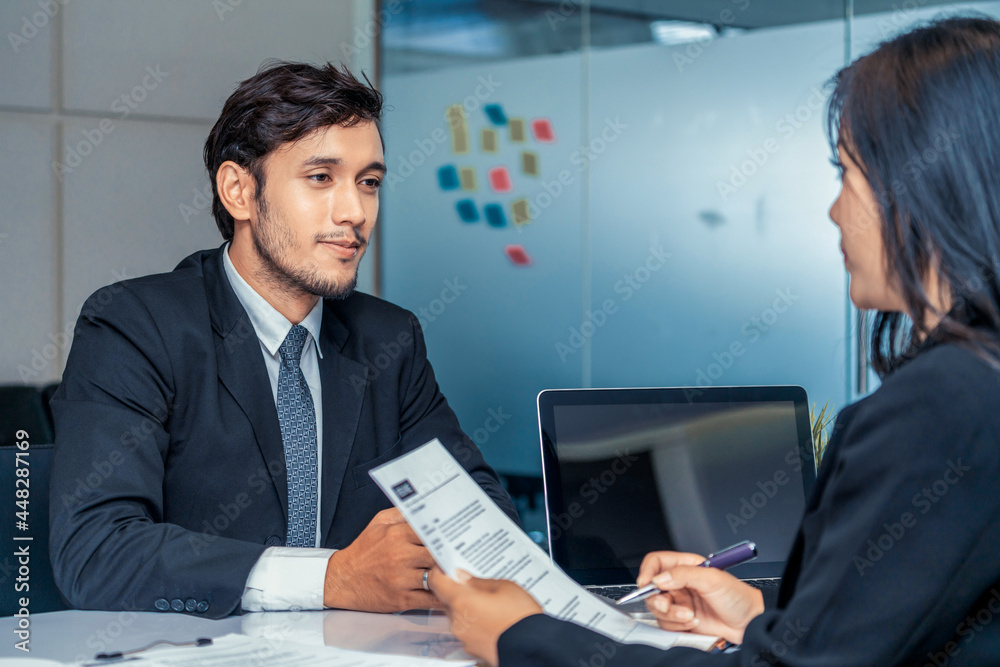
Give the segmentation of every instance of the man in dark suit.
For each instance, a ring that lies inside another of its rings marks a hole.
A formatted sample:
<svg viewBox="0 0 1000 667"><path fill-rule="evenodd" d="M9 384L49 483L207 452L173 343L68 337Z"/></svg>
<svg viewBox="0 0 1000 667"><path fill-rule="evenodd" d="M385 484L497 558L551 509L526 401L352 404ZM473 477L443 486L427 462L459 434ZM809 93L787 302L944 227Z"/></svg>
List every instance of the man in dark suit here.
<svg viewBox="0 0 1000 667"><path fill-rule="evenodd" d="M189 256L171 272L123 282L98 290L83 307L62 383L52 403L56 424L56 458L52 481L51 554L57 583L70 602L82 608L176 611L220 617L239 611L333 607L380 611L439 606L425 584L433 559L370 477L369 470L437 437L504 511L517 519L511 501L439 391L414 314L353 289L378 212L378 187L386 170L379 127L381 96L338 68L278 63L242 83L227 102L205 145L205 161L213 183L213 213L227 244Z"/></svg>

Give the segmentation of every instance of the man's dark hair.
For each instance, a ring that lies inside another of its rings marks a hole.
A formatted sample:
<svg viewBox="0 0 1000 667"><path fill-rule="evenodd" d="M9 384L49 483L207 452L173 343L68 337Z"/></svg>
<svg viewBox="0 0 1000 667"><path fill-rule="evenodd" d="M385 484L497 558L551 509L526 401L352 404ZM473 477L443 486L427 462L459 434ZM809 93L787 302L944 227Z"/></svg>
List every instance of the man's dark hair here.
<svg viewBox="0 0 1000 667"><path fill-rule="evenodd" d="M836 77L828 121L829 142L835 155L839 144L860 167L875 195L880 214L888 277L897 279L908 313L878 312L872 315L870 350L874 368L883 377L913 356L925 341L954 342L969 347L1000 367L1000 185L1000 123L996 122L1000 99L1000 23L987 17L941 18L886 42L841 71ZM931 331L925 317L935 309L924 285L934 269L939 275L951 301L950 309Z"/></svg>
<svg viewBox="0 0 1000 667"><path fill-rule="evenodd" d="M283 144L297 140L319 128L335 125L348 127L364 121L380 122L383 98L365 75L363 84L345 68L339 68L331 63L319 68L308 64L270 61L264 63L254 76L242 82L227 100L204 145L204 161L209 174L213 195L212 211L220 232L227 241L233 238L235 221L220 201L216 181L217 170L225 162L231 160L248 171L255 181L255 199L260 197L265 185L263 163L268 154Z"/></svg>

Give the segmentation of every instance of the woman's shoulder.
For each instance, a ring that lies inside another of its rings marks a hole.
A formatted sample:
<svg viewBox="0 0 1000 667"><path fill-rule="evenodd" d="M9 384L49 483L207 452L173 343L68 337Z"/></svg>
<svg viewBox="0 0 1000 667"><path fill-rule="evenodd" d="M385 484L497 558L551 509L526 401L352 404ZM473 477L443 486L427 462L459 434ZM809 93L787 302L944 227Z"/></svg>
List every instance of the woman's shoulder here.
<svg viewBox="0 0 1000 667"><path fill-rule="evenodd" d="M915 395L929 402L953 404L960 397L976 403L1000 404L1000 368L992 365L988 359L970 347L953 343L942 343L923 350L897 370L885 378L881 387L877 393L888 399L892 395Z"/></svg>
<svg viewBox="0 0 1000 667"><path fill-rule="evenodd" d="M898 454L909 449L926 452L935 442L948 449L1000 441L1000 371L982 356L963 346L949 343L936 345L923 351L884 379L879 389L869 396L846 409L841 427L846 432L855 430L854 437L845 439L855 441L872 439L858 438L859 432L879 434L894 441L892 449Z"/></svg>

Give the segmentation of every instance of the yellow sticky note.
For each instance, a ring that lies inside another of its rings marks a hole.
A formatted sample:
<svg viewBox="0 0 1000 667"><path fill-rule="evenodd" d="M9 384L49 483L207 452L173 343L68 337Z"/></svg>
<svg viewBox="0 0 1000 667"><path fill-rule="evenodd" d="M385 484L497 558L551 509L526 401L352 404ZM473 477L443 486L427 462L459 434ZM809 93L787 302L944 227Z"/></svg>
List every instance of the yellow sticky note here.
<svg viewBox="0 0 1000 667"><path fill-rule="evenodd" d="M529 211L529 204L528 199L520 199L512 202L512 208L514 224L519 226L526 224L532 220Z"/></svg>
<svg viewBox="0 0 1000 667"><path fill-rule="evenodd" d="M481 133L481 144L483 152L494 153L497 151L497 135L495 130L491 129L483 129Z"/></svg>
<svg viewBox="0 0 1000 667"><path fill-rule="evenodd" d="M465 114L462 105L454 105L447 108L446 115L451 132L452 144L453 152L457 154L464 154L468 152L469 148L469 140Z"/></svg>
<svg viewBox="0 0 1000 667"><path fill-rule="evenodd" d="M539 174L539 162L537 154L529 151L523 151L521 154L522 170L524 174L535 176Z"/></svg>
<svg viewBox="0 0 1000 667"><path fill-rule="evenodd" d="M510 131L510 140L513 142L524 142L526 137L525 128L525 124L523 119L510 119L508 123Z"/></svg>
<svg viewBox="0 0 1000 667"><path fill-rule="evenodd" d="M477 186L475 169L470 167L462 167L459 171L461 186L463 190L469 191L476 190Z"/></svg>

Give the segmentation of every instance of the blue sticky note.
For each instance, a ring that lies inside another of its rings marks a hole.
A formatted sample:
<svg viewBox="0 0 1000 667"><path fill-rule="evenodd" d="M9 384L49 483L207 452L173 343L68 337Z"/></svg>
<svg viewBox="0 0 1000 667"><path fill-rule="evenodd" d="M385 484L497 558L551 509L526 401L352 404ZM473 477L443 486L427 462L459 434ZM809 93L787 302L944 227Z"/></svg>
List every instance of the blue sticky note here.
<svg viewBox="0 0 1000 667"><path fill-rule="evenodd" d="M441 189L446 190L450 190L457 189L460 184L458 173L455 167L451 165L445 165L438 169L438 178Z"/></svg>
<svg viewBox="0 0 1000 667"><path fill-rule="evenodd" d="M507 225L507 223L503 208L500 204L487 204L484 208L484 214L489 225L495 227L503 227Z"/></svg>
<svg viewBox="0 0 1000 667"><path fill-rule="evenodd" d="M507 125L507 118L501 106L497 104L489 104L484 107L484 110L491 122L495 125Z"/></svg>
<svg viewBox="0 0 1000 667"><path fill-rule="evenodd" d="M456 209L462 221L468 223L477 222L480 218L477 208L472 200L465 199L467 200L461 200L456 203Z"/></svg>

